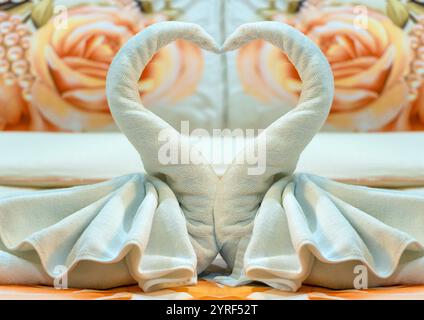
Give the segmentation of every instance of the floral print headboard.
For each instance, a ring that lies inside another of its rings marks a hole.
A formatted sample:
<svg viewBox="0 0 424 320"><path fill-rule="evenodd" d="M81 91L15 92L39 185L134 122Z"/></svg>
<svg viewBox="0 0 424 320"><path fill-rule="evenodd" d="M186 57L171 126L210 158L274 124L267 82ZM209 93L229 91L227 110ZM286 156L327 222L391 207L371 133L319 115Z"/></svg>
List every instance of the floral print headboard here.
<svg viewBox="0 0 424 320"><path fill-rule="evenodd" d="M173 18L167 12L155 11L142 1L124 0L107 0L107 2L60 0L5 0L0 2L0 130L67 131L103 131L116 129L107 104L105 93L105 82L109 64L122 45L131 37L151 24ZM213 102L213 98L219 99L222 89L218 86L211 88L209 81L218 82L214 79L204 79L208 69L205 65L205 56L201 49L190 43L182 40L171 44L160 51L153 59L143 73L139 82L140 94L146 106L176 126L180 118L190 120L198 126L220 125L220 113ZM211 56L208 60L210 68L217 69L215 60ZM209 87L206 92L201 86Z"/></svg>
<svg viewBox="0 0 424 320"><path fill-rule="evenodd" d="M82 132L116 130L105 96L105 79L109 65L117 51L130 37L153 23L173 19L199 23L221 43L241 23L264 20L281 21L295 26L318 44L330 62L335 78L335 99L327 122L323 130L359 132L424 130L424 1L417 0L207 0L1 0L0 5L0 130L51 131ZM189 120L191 128L263 128L296 105L302 84L296 71L286 56L273 46L263 41L255 41L236 51L222 56L206 53L189 42L178 41L162 49L154 58L142 75L139 82L140 94L146 106L169 122L178 129L182 120Z"/></svg>
<svg viewBox="0 0 424 320"><path fill-rule="evenodd" d="M318 44L330 62L335 77L335 99L324 130L364 132L377 131L407 131L424 129L424 1L400 0L347 1L326 0L282 1L229 0L227 8L229 15L230 29L235 27L230 21L265 19L288 23L300 30ZM230 71L231 83L237 84L229 88L229 102L229 121L232 127L250 126L253 120L259 126L265 126L279 115L288 111L296 104L301 90L301 82L297 73L285 55L271 45L262 41L256 41L247 45L230 57ZM240 119L240 110L255 115L247 119Z"/></svg>

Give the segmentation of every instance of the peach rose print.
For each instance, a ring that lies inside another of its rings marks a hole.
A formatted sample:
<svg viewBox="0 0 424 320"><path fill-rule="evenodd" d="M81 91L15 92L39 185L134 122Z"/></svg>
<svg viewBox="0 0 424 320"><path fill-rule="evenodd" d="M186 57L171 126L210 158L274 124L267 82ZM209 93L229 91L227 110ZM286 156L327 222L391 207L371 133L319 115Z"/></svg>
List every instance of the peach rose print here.
<svg viewBox="0 0 424 320"><path fill-rule="evenodd" d="M159 16L153 20L144 18L139 11L133 9L99 6L82 6L69 9L67 27L56 28L54 17L34 34L31 45L30 59L35 77L31 92L31 105L39 113L45 124L52 126L57 130L72 131L87 131L108 129L113 126L113 120L109 112L105 94L105 81L109 65L120 47L131 37L149 24L166 19ZM155 103L171 103L188 95L195 89L202 73L203 60L201 50L189 43L180 41L170 45L159 52L151 62L139 82L140 92L147 107Z"/></svg>
<svg viewBox="0 0 424 320"><path fill-rule="evenodd" d="M410 48L406 34L386 16L371 9L368 10L368 25L365 29L355 25L356 16L352 7L329 7L318 9L305 9L295 18L288 21L281 15L275 16L274 20L287 22L293 25L317 43L328 59L333 71L335 80L335 99L326 125L327 129L354 131L373 131L384 130L387 125L393 121L408 104L408 88L405 77L408 71L410 56ZM238 69L240 77L246 91L266 103L277 100L287 102L293 106L301 91L301 82L296 71L285 55L270 44L260 41L251 43L240 50L238 57Z"/></svg>

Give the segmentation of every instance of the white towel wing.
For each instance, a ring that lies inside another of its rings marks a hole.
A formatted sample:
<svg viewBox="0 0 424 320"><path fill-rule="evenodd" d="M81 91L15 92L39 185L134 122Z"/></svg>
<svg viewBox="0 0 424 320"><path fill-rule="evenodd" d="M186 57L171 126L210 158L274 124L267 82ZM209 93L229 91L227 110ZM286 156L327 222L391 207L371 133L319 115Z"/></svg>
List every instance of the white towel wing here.
<svg viewBox="0 0 424 320"><path fill-rule="evenodd" d="M367 287L387 285L424 283L424 231L424 197L422 193L367 188L339 183L321 177L304 174L297 174L277 181L266 194L255 218L253 231L244 256L234 270L232 279L226 281L232 284L239 284L254 280L261 281L279 289L295 292L303 283L339 289L355 288L355 278L363 276Z"/></svg>
<svg viewBox="0 0 424 320"><path fill-rule="evenodd" d="M196 283L196 256L187 233L186 222L175 195L166 184L157 179L140 174L132 174L97 184L63 189L56 189L16 194L0 198L0 283L24 283L52 285L65 271L69 287L95 288L100 289L135 283L146 291L171 286Z"/></svg>

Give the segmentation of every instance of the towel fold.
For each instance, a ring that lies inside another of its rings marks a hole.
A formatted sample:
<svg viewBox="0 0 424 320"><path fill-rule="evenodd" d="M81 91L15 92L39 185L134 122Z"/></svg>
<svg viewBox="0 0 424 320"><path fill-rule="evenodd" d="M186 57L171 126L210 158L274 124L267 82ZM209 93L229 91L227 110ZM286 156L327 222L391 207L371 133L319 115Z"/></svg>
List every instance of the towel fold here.
<svg viewBox="0 0 424 320"><path fill-rule="evenodd" d="M241 243L232 276L216 278L221 282L232 285L237 285L256 280L286 291L297 291L303 283L339 289L353 288L358 266L364 266L368 272L366 286L424 283L424 196L419 193L396 191L354 186L335 182L321 177L304 174L295 174L281 179L272 185L265 195L255 218L252 232Z"/></svg>
<svg viewBox="0 0 424 320"><path fill-rule="evenodd" d="M15 194L0 198L0 283L32 283L53 285L55 279L66 275L70 287L96 288L100 289L136 283L146 291L172 286L196 283L196 256L187 233L186 222L175 195L167 185L160 180L140 174L133 174L97 184L77 187Z"/></svg>

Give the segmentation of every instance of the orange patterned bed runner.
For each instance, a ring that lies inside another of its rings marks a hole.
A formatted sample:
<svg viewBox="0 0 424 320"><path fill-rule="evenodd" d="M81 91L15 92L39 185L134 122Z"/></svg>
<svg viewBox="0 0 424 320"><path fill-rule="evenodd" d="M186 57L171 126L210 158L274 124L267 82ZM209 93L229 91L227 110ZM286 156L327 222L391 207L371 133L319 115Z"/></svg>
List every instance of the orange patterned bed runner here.
<svg viewBox="0 0 424 320"><path fill-rule="evenodd" d="M34 299L39 300L50 299L54 300L93 299L99 300L116 299L126 300L165 299L199 299L206 300L229 299L233 300L246 299L300 299L305 300L350 299L417 299L424 300L424 286L401 286L381 288L377 288L365 290L330 290L322 288L304 286L298 293L287 293L264 286L260 285L248 285L235 288L228 287L204 280L200 280L197 285L157 291L152 293L144 293L137 286L123 287L110 290L86 290L76 289L58 290L51 287L37 286L0 286L0 299Z"/></svg>

